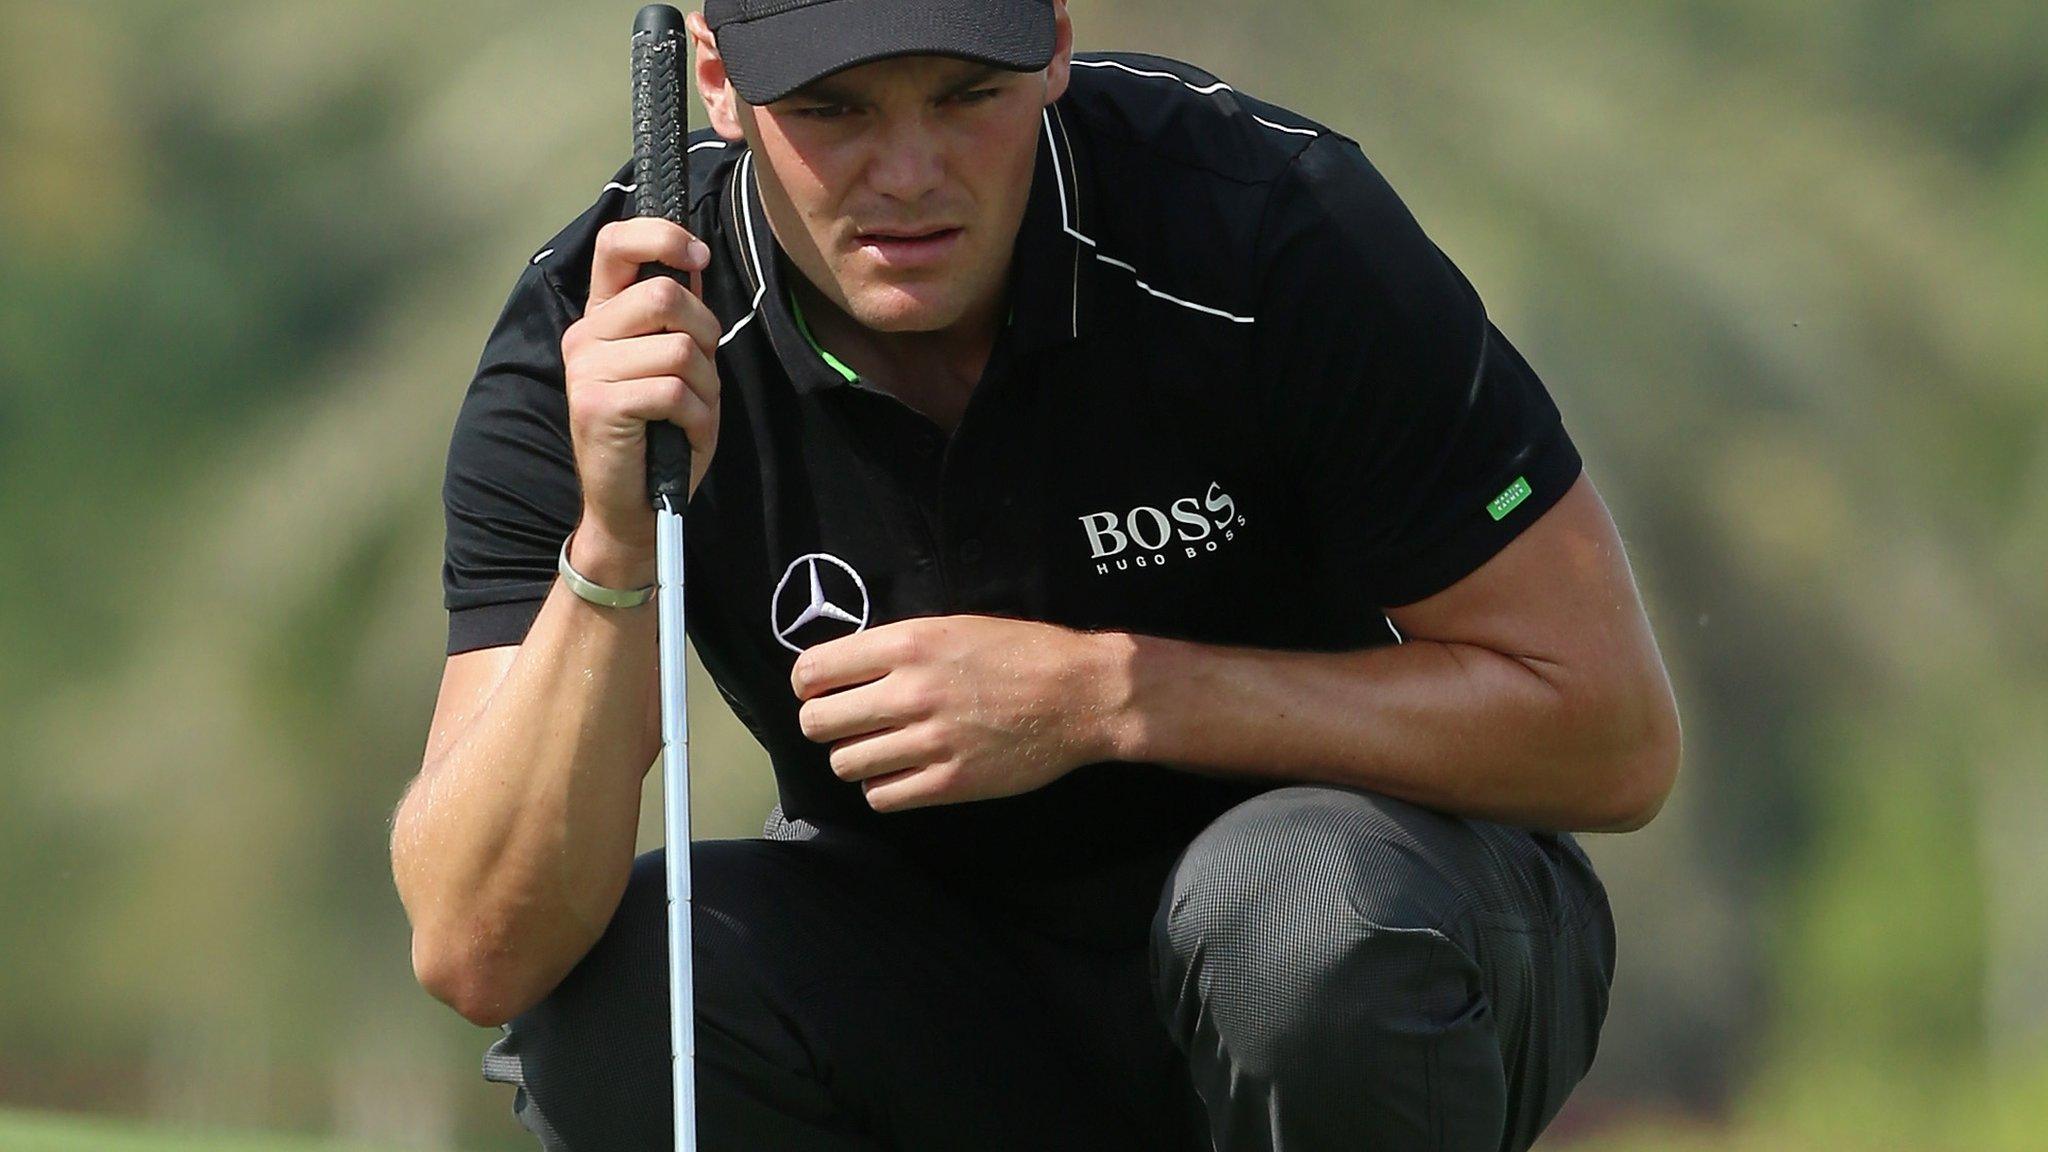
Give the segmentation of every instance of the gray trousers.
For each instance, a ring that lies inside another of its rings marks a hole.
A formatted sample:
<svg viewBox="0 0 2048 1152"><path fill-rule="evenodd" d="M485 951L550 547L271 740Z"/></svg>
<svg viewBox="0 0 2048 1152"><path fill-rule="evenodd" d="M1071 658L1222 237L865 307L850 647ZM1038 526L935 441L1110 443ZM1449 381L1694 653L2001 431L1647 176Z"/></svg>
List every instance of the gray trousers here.
<svg viewBox="0 0 2048 1152"><path fill-rule="evenodd" d="M1106 951L1053 940L1013 924L866 837L769 820L771 839L696 842L693 851L700 1145L706 1151L1072 1152L1337 1152L1493 1152L1528 1148L1593 1062L1616 959L1614 926L1604 888L1572 837L1456 818L1364 790L1300 785L1260 794L1219 816L1180 855L1163 885L1145 948ZM672 1149L662 854L638 858L624 899L604 937L544 1002L508 1024L484 1057L485 1078L516 1085L514 1113L550 1152Z"/></svg>

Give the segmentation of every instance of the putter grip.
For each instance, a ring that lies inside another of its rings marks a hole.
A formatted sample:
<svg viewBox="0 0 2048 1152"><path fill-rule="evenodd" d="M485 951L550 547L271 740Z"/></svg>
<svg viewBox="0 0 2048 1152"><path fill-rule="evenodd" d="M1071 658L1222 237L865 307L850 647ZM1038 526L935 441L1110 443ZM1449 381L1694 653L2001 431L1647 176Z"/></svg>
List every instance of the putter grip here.
<svg viewBox="0 0 2048 1152"><path fill-rule="evenodd" d="M688 169L684 55L686 46L683 16L673 5L653 4L639 10L632 38L632 106L636 216L658 216L683 226L687 224ZM658 507L665 496L673 496L678 507L687 501L691 461L688 439L681 428L666 420L647 424L647 481L650 500ZM640 279L665 274L688 286L688 275L657 263L642 267Z"/></svg>

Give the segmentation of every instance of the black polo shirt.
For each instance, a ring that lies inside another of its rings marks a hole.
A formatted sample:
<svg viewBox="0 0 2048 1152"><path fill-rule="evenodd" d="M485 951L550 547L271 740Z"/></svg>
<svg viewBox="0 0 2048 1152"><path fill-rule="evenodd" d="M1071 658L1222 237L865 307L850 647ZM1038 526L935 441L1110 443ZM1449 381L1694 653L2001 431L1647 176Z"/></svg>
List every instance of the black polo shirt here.
<svg viewBox="0 0 2048 1152"><path fill-rule="evenodd" d="M688 632L721 692L771 755L788 817L866 826L921 856L965 887L1015 904L1055 930L1136 942L1171 858L1210 818L1263 787L1151 764L1097 763L1027 796L881 815L828 770L828 749L802 736L788 676L798 650L855 629L923 615L981 613L1251 647L1338 650L1398 642L1382 610L1430 596L1477 568L1552 504L1575 479L1581 463L1542 384L1353 141L1295 113L1248 97L1183 63L1127 53L1077 57L1069 91L1042 115L1037 170L1012 261L1009 321L953 435L819 351L792 310L789 266L766 223L751 155L705 131L692 135L692 230L713 248L704 297L722 322L723 417L717 456L686 513ZM570 446L560 340L586 301L596 231L631 212L628 163L590 208L547 243L518 279L455 421L444 490L449 653L520 642L553 583L556 554L582 507Z"/></svg>

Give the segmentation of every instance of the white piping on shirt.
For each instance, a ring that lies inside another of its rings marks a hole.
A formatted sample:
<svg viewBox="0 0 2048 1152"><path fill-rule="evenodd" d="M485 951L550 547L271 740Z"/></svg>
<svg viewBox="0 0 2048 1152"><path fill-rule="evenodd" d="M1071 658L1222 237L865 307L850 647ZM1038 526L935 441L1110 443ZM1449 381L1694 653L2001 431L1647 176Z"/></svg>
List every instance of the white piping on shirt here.
<svg viewBox="0 0 2048 1152"><path fill-rule="evenodd" d="M1075 59L1071 62L1072 66L1094 68L1113 68L1135 76L1168 79L1178 82L1197 94L1212 94L1218 91L1237 92L1234 88L1220 80L1208 85L1199 86L1171 72L1136 69L1115 60L1088 61ZM1280 124L1251 113L1253 119L1266 127L1286 133L1315 137L1320 134L1312 129Z"/></svg>
<svg viewBox="0 0 2048 1152"><path fill-rule="evenodd" d="M1134 265L1103 253L1094 239L1076 228L1072 221L1079 211L1079 186L1075 186L1071 212L1066 185L1059 160L1057 145L1054 144L1055 159L1054 168L1062 215L1062 226L1065 233L1089 247L1098 261L1120 268L1130 273L1137 287L1155 297L1194 311L1242 324L1256 323L1254 317L1236 315L1224 310L1190 301L1155 288L1142 277ZM1059 133L1065 135L1064 121L1055 107L1048 106L1042 114L1049 144L1053 141L1054 116L1059 116Z"/></svg>
<svg viewBox="0 0 2048 1152"><path fill-rule="evenodd" d="M751 310L720 338L718 345L721 349L758 316L767 288L754 243L754 228L750 202L747 198L745 178L751 174L752 156L750 151L743 155L735 168L734 187L743 219L742 231L743 248L752 267L757 290L750 305Z"/></svg>

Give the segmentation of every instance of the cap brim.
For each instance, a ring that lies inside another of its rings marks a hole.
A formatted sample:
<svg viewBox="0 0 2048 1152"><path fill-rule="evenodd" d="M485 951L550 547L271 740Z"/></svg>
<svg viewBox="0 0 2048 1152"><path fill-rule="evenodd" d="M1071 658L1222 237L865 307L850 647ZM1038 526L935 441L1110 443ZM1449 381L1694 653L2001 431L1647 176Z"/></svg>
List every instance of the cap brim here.
<svg viewBox="0 0 2048 1152"><path fill-rule="evenodd" d="M881 59L924 54L952 56L1019 71L1036 71L1050 63L1056 39L1054 15L1046 0L911 0L881 5L868 0L824 0L753 20L725 22L715 33L719 53L734 88L750 105L769 104L828 74Z"/></svg>

